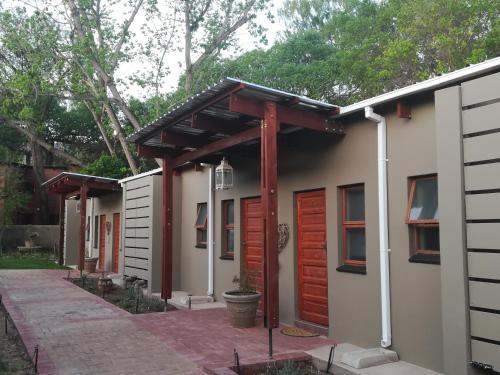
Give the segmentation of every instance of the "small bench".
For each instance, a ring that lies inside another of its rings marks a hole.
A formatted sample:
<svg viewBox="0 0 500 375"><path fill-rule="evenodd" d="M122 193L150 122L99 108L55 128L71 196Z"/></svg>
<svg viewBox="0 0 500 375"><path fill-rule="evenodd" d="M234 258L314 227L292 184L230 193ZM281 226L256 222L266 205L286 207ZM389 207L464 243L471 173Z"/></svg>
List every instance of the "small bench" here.
<svg viewBox="0 0 500 375"><path fill-rule="evenodd" d="M27 254L27 253L32 254L34 252L42 250L42 247L40 246L34 246L30 247L22 246L18 246L17 249L20 255Z"/></svg>

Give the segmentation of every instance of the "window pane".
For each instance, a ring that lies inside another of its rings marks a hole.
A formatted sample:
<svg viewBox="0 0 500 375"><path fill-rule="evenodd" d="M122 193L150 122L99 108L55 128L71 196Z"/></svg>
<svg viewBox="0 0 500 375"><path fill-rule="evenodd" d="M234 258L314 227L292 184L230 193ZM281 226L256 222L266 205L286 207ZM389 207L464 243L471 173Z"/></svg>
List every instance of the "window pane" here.
<svg viewBox="0 0 500 375"><path fill-rule="evenodd" d="M196 226L200 226L205 225L206 220L207 216L207 205L206 203L202 203L198 205L198 214L196 222Z"/></svg>
<svg viewBox="0 0 500 375"><path fill-rule="evenodd" d="M439 228L435 227L417 227L417 250L424 250L439 251Z"/></svg>
<svg viewBox="0 0 500 375"><path fill-rule="evenodd" d="M206 243L207 241L207 231L205 230L200 230L201 234L201 241L202 243Z"/></svg>
<svg viewBox="0 0 500 375"><path fill-rule="evenodd" d="M410 220L438 220L438 196L437 177L432 179L423 179L415 181L415 189L412 204L410 211Z"/></svg>
<svg viewBox="0 0 500 375"><path fill-rule="evenodd" d="M226 224L233 225L234 223L234 201L230 200L232 201L226 201L225 205L226 207Z"/></svg>
<svg viewBox="0 0 500 375"><path fill-rule="evenodd" d="M346 221L364 221L365 219L364 192L364 187L346 188Z"/></svg>
<svg viewBox="0 0 500 375"><path fill-rule="evenodd" d="M365 228L347 228L346 233L346 239L347 259L351 260L360 261L366 261L365 238Z"/></svg>
<svg viewBox="0 0 500 375"><path fill-rule="evenodd" d="M227 231L227 251L232 253L233 251L234 253L234 230L231 229Z"/></svg>

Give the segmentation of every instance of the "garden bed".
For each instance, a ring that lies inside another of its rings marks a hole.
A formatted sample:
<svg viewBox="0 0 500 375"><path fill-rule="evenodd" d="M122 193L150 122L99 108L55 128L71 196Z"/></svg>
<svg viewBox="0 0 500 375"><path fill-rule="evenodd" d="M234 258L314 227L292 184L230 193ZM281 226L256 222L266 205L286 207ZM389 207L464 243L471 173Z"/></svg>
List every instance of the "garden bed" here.
<svg viewBox="0 0 500 375"><path fill-rule="evenodd" d="M7 319L7 335L5 331L5 319L9 317L2 306L0 306L0 320L2 323L2 328L0 331L0 374L11 375L34 375L35 373L34 367L32 362L26 351L24 346L21 341L15 326L12 323L10 319Z"/></svg>
<svg viewBox="0 0 500 375"><path fill-rule="evenodd" d="M98 278L93 276L85 276L84 274L83 278L78 277L68 279L74 284L93 294L94 294L115 305L133 314L140 314L176 310L176 308L168 304L166 310L164 301L157 297L144 295L142 292L137 293L134 287L126 289L114 284L109 291L104 292L97 286Z"/></svg>

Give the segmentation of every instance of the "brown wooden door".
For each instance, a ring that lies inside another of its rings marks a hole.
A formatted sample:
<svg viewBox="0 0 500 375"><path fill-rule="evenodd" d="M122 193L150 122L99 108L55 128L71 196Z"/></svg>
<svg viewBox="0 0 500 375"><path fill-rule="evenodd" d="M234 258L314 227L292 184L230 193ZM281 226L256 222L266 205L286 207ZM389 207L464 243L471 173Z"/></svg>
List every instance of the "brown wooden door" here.
<svg viewBox="0 0 500 375"><path fill-rule="evenodd" d="M113 216L113 250L112 254L113 262L113 272L118 274L119 257L120 235L120 213L114 213Z"/></svg>
<svg viewBox="0 0 500 375"><path fill-rule="evenodd" d="M245 271L249 284L261 292L263 292L263 245L264 239L261 202L260 198L249 198L243 200L242 209L242 222L243 234L242 232L244 257ZM262 308L262 298L260 304Z"/></svg>
<svg viewBox="0 0 500 375"><path fill-rule="evenodd" d="M106 224L106 215L100 215L100 226L99 237L100 235L99 242L99 268L100 270L104 270L105 262L105 246Z"/></svg>
<svg viewBox="0 0 500 375"><path fill-rule="evenodd" d="M298 250L299 301L299 311L300 319L324 326L328 326L329 321L328 316L328 283L326 239L325 190L319 190L317 191L305 192L297 194Z"/></svg>

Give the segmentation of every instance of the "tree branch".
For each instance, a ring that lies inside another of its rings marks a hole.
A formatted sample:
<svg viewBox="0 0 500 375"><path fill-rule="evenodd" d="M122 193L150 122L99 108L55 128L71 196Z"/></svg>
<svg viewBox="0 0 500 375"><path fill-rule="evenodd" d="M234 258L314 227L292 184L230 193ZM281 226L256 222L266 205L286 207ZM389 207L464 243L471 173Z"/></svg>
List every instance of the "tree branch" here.
<svg viewBox="0 0 500 375"><path fill-rule="evenodd" d="M17 131L25 136L30 140L36 143L43 148L54 155L67 161L71 164L79 166L84 166L83 162L69 154L61 150L56 149L51 145L44 140L39 138L35 133L31 131L26 123L21 121L17 121L0 118L0 123Z"/></svg>

